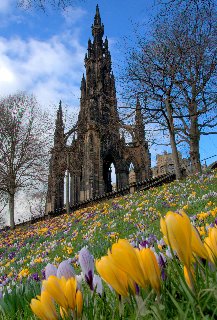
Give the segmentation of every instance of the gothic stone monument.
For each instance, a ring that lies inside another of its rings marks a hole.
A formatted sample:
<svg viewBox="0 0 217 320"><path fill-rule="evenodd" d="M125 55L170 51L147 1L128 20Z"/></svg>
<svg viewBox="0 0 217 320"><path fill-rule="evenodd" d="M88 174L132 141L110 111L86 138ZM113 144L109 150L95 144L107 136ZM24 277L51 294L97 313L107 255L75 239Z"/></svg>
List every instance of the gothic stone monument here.
<svg viewBox="0 0 217 320"><path fill-rule="evenodd" d="M68 172L66 187L66 197L71 205L97 196L112 191L111 170L111 164L114 164L116 176L116 188L117 190L129 184L129 168L131 163L133 164L137 183L138 182L151 177L151 164L147 141L145 139L145 134L140 105L138 99L135 110L135 124L131 127L132 139L132 143L126 143L124 137L120 135L120 129L125 125L120 121L117 106L115 80L111 66L111 56L108 47L108 41L106 37L103 41L104 30L104 26L101 21L98 5L97 5L96 12L92 29L93 40L88 40L88 49L84 59L86 72L81 81L81 87L80 110L77 123L68 133L64 133L64 127L62 109L60 101L57 115L54 139L54 146L51 152L50 167L46 208L46 212L54 212L64 207L64 179L66 171ZM67 145L67 140L71 134L75 135L71 145Z"/></svg>

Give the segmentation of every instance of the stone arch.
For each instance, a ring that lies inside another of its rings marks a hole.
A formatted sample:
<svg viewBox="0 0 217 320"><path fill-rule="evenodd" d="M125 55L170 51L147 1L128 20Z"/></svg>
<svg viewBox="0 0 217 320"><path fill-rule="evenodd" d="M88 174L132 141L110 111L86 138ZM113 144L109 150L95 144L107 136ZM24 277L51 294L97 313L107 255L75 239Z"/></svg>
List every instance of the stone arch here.
<svg viewBox="0 0 217 320"><path fill-rule="evenodd" d="M126 162L128 167L129 172L130 170L131 163L133 166L134 170L133 170L135 174L135 181L130 181L130 180L129 178L129 182L137 182L137 184L140 180L141 182L141 169L139 164L137 160L132 156L128 157ZM134 180L133 178L132 180ZM129 177L130 179L130 176Z"/></svg>
<svg viewBox="0 0 217 320"><path fill-rule="evenodd" d="M103 157L103 173L104 189L106 193L108 192L112 192L113 190L112 184L111 169L111 165L114 164L115 170L116 173L116 163L115 156L111 153L109 153Z"/></svg>

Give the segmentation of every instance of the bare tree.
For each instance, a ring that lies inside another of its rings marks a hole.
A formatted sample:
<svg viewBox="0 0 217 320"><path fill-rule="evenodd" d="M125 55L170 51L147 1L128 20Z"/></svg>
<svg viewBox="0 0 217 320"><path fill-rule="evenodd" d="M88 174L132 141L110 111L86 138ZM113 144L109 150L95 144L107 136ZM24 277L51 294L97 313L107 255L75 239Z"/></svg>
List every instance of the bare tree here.
<svg viewBox="0 0 217 320"><path fill-rule="evenodd" d="M214 5L216 0L159 0L157 3L161 5L167 6L166 7L166 12L164 7L163 9L162 12L163 15L167 15L171 13L170 11L178 10L187 11L198 10L203 8L204 9L208 9Z"/></svg>
<svg viewBox="0 0 217 320"><path fill-rule="evenodd" d="M38 181L46 183L47 179L47 175L50 143L50 134L51 126L48 115L44 113L40 110L34 97L23 93L19 93L0 99L0 191L6 193L8 197L9 210L10 214L10 225L13 229L15 225L14 218L14 200L16 192L22 189L37 188Z"/></svg>
<svg viewBox="0 0 217 320"><path fill-rule="evenodd" d="M128 96L133 96L137 92L144 97L143 107L149 120L158 124L169 131L174 160L176 164L175 167L179 166L178 161L178 157L176 144L184 141L189 145L191 162L193 171L201 171L199 147L200 135L215 133L215 128L217 124L216 93L216 64L217 60L216 55L217 51L216 22L216 12L213 7L205 8L195 7L194 11L189 12L181 10L175 13L170 17L166 16L161 16L156 19L153 29L152 37L139 37L137 48L132 51L128 56L128 66L125 81L128 80L127 85L130 85L131 92L125 90Z"/></svg>
<svg viewBox="0 0 217 320"><path fill-rule="evenodd" d="M217 119L217 97L216 93L217 59L217 15L214 7L210 7L210 10L204 8L189 12L182 12L175 15L175 22L171 24L168 20L158 26L159 35L169 39L168 43L174 56L179 62L175 79L174 78L175 89L173 94L175 98L174 116L179 123L177 127L180 138L189 144L191 164L194 171L201 171L199 143L201 135L204 135L216 133Z"/></svg>
<svg viewBox="0 0 217 320"><path fill-rule="evenodd" d="M17 0L18 6L27 9L34 7L45 11L48 5L52 6L53 8L62 9L66 9L67 7L75 5L76 1L77 0ZM83 1L85 0L81 0L79 1Z"/></svg>
<svg viewBox="0 0 217 320"><path fill-rule="evenodd" d="M128 97L134 97L137 93L142 101L142 106L148 123L154 123L156 129L168 130L174 163L175 171L177 178L181 178L181 170L176 141L176 134L173 115L173 96L174 80L177 72L176 67L178 62L176 58L168 47L165 39L156 37L151 41L147 41L144 39L139 39L139 47L131 52L128 58L128 67L124 76L124 80L127 81L127 85L131 89L125 90L125 95Z"/></svg>

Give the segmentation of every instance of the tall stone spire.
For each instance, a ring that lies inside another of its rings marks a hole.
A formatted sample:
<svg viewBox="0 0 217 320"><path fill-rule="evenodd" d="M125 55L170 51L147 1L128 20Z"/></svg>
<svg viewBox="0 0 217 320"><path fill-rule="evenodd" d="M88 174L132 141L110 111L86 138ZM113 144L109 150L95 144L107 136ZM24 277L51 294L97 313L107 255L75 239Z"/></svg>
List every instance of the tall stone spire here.
<svg viewBox="0 0 217 320"><path fill-rule="evenodd" d="M58 107L56 122L54 136L54 146L63 146L64 142L64 127L63 120L62 107L62 103L60 99L59 105L59 109Z"/></svg>
<svg viewBox="0 0 217 320"><path fill-rule="evenodd" d="M98 5L97 4L92 30L93 39L88 39L87 52L84 59L86 72L81 83L81 108L79 116L79 122L82 122L84 127L88 128L89 124L95 125L105 131L108 130L108 126L113 127L116 123L116 128L112 131L119 135L117 123L119 119L118 117L115 84L115 79L112 70L111 56L109 50L107 37L103 40L104 30L104 25L102 24Z"/></svg>
<svg viewBox="0 0 217 320"><path fill-rule="evenodd" d="M144 127L143 116L141 110L141 106L138 95L137 96L136 106L135 119L135 135L136 141L137 141L142 144L145 142L145 131Z"/></svg>
<svg viewBox="0 0 217 320"><path fill-rule="evenodd" d="M85 99L86 93L86 80L84 75L83 73L83 78L82 76L80 91L81 89L81 99Z"/></svg>
<svg viewBox="0 0 217 320"><path fill-rule="evenodd" d="M100 12L99 11L99 7L97 3L96 9L96 13L94 19L94 24L92 26L92 34L94 38L94 42L102 42L102 38L104 34L104 26L101 22Z"/></svg>

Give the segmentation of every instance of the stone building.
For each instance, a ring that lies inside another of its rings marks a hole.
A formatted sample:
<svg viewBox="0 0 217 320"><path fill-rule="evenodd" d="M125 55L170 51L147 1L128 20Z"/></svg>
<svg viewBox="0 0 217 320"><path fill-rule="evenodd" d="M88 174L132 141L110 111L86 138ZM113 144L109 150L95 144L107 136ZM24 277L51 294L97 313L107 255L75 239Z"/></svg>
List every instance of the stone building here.
<svg viewBox="0 0 217 320"><path fill-rule="evenodd" d="M163 174L170 173L175 173L174 160L173 162L172 154L165 151L162 155L157 155L156 158L156 166L152 168L152 173L153 177L156 177ZM182 157L181 153L179 151L179 160L181 165L182 171L188 174L192 171L191 170L190 160Z"/></svg>
<svg viewBox="0 0 217 320"><path fill-rule="evenodd" d="M81 81L81 87L80 110L77 123L69 132L64 132L64 127L62 109L60 102L57 114L56 125L54 137L54 146L52 150L50 162L50 170L48 184L46 211L55 211L64 207L64 179L66 171L67 177L65 185L66 195L66 202L72 205L80 201L86 200L108 192L112 191L111 170L111 164L114 164L116 175L116 188L119 189L125 186L129 183L129 166L133 163L137 183L138 182L151 177L151 163L147 140L145 140L145 133L139 100L137 99L135 111L135 123L130 129L132 136L132 143L126 143L124 137L120 135L120 131L124 124L120 121L117 106L115 80L111 65L111 57L108 45L108 38L103 39L104 31L104 26L101 22L100 12L97 4L92 31L93 41L89 39L87 53L84 60L86 72ZM73 142L69 145L67 141L71 134L73 137Z"/></svg>

